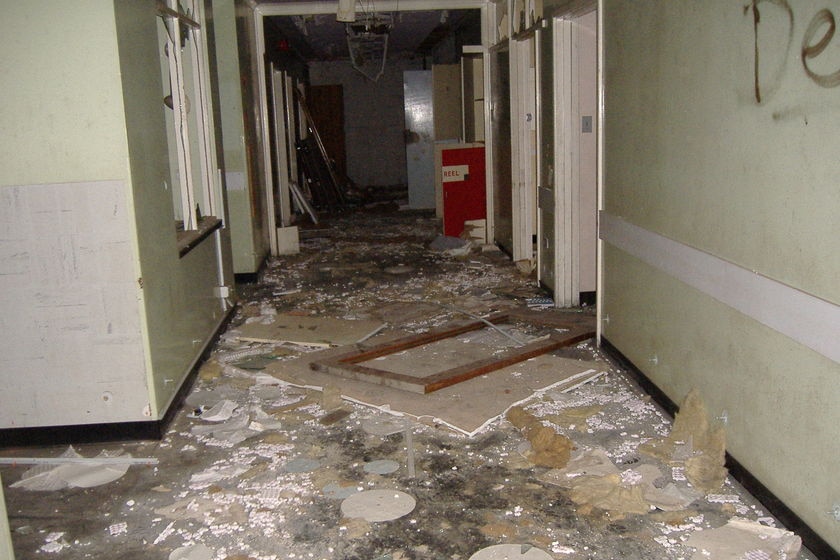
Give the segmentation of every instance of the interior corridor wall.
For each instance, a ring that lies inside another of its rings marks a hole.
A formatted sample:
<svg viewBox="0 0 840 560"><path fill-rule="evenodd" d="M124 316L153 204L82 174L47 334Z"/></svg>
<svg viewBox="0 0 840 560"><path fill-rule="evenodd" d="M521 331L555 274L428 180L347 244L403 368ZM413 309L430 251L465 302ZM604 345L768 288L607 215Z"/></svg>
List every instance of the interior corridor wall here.
<svg viewBox="0 0 840 560"><path fill-rule="evenodd" d="M248 28L253 25L253 13L243 0L212 0L216 60L217 66L226 191L228 206L228 223L231 236L233 267L236 274L252 274L258 271L269 251L268 236L265 226L265 214L263 210L264 188L258 167L254 161L257 157L255 150L248 148L247 140L255 140L257 124L254 109L255 105L251 85L251 63L254 45L248 42Z"/></svg>
<svg viewBox="0 0 840 560"><path fill-rule="evenodd" d="M407 185L406 157L405 153L403 71L422 69L422 59L393 57L388 59L382 76L375 82L365 77L347 61L310 62L309 67L311 85L339 84L343 86L345 126L345 140L347 156L347 175L359 186Z"/></svg>
<svg viewBox="0 0 840 560"><path fill-rule="evenodd" d="M603 0L604 121L603 126L603 208L601 218L604 275L602 299L603 335L677 403L693 386L700 389L713 418L726 412L728 451L836 549L840 550L838 523L827 513L840 499L840 480L830 467L840 455L836 426L840 425L840 368L835 356L840 333L840 250L840 159L836 155L837 131L840 127L840 88L827 76L840 68L840 41L834 39L823 53L814 48L826 35L827 24L812 23L825 5L816 1L735 3L723 1L696 2ZM778 310L794 301L809 301L818 312L801 318L800 329L769 326L768 316L783 325L788 319ZM786 295L781 300L763 296L753 289L760 282Z"/></svg>

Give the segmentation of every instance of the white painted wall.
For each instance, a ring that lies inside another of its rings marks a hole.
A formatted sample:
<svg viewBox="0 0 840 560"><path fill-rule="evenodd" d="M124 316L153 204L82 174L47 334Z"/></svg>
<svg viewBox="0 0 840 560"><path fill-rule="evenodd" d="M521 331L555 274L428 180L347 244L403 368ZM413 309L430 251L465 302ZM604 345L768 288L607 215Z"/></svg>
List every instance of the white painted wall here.
<svg viewBox="0 0 840 560"><path fill-rule="evenodd" d="M720 0L700 3L659 0L641 3L603 1L605 82L604 163L604 202L607 215L706 254L713 258L825 302L820 317L839 341L840 269L840 188L840 161L836 154L837 131L840 126L840 89L822 85L807 73L826 74L837 70L840 53L836 39L822 55L803 61L801 46L817 44L826 26L807 38L809 24L825 4L810 0L795 3L790 14L783 3L759 2L747 7ZM840 481L831 468L840 450L834 427L840 424L840 364L757 320L760 313L779 316L777 302L747 289L735 277L719 276L718 289L750 304L739 311L698 284L688 285L668 271L666 253L659 254L649 235L639 237L655 252L645 260L619 248L623 239L606 240L604 253L603 334L677 403L693 386L700 389L714 417L728 410L727 439L730 453L834 547L840 549L837 523L827 513L840 499ZM753 9L761 11L757 31Z"/></svg>
<svg viewBox="0 0 840 560"><path fill-rule="evenodd" d="M97 2L60 3L37 1L4 5L3 32L0 36L0 65L4 70L0 93L4 100L0 113L0 237L0 383L3 387L0 428L66 423L71 415L81 423L113 421L127 416L134 420L148 419L150 407L142 340L133 230L130 226L132 204L128 182L128 152L113 6Z"/></svg>

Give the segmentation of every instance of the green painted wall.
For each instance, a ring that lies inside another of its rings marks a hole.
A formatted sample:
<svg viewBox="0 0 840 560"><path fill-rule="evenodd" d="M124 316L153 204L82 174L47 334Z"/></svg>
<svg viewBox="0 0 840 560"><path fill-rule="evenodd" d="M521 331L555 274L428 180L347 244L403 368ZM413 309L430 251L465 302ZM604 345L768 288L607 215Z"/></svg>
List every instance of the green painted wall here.
<svg viewBox="0 0 840 560"><path fill-rule="evenodd" d="M801 56L802 44L817 44L826 29L804 39L810 21L824 5L813 1L797 2L789 13L780 2L757 2L761 18L757 30L752 6L722 1L697 2L604 0L604 211L832 303L840 303L840 187L840 159L836 154L837 131L840 126L840 88L823 87L808 75ZM677 403L693 387L699 387L713 415L728 411L729 451L835 548L840 549L839 525L825 513L840 501L840 481L829 467L840 453L835 431L840 415L840 365L607 244L604 251L602 305L605 335ZM823 54L806 63L813 73L826 75L838 69L840 44L836 39Z"/></svg>
<svg viewBox="0 0 840 560"><path fill-rule="evenodd" d="M234 268L237 273L251 273L256 271L260 263L253 227L253 217L250 212L249 185L247 170L247 154L244 138L242 95L238 48L236 32L236 13L234 0L214 0L216 48L218 66L220 98L223 110L221 122L224 152Z"/></svg>
<svg viewBox="0 0 840 560"><path fill-rule="evenodd" d="M229 255L225 234L214 234L183 257L179 257L173 211L160 65L162 56L157 44L158 17L155 0L5 2L0 45L0 93L0 203L0 331L8 333L0 342L0 382L9 389L0 395L0 427L24 427L152 420L160 418L224 315L224 305L214 291L219 284L219 254Z"/></svg>
<svg viewBox="0 0 840 560"><path fill-rule="evenodd" d="M154 1L114 0L126 119L128 130L132 187L136 218L139 259L143 285L147 342L155 400L152 414L161 415L188 374L190 365L223 316L222 304L212 292L219 283L214 234L184 257L179 257L175 228L171 185L167 184L170 174L163 101L164 93L160 68L162 56L158 48L156 5Z"/></svg>
<svg viewBox="0 0 840 560"><path fill-rule="evenodd" d="M254 55L253 12L243 0L212 0L214 17L215 53L217 63L222 132L230 234L231 238L234 272L247 274L257 272L269 251L263 203L264 191L264 180L256 160L262 154L257 152L257 133L256 104L251 83L254 78L252 60Z"/></svg>
<svg viewBox="0 0 840 560"><path fill-rule="evenodd" d="M0 136L0 185L18 185L121 179L126 177L127 154L120 79L117 69L116 34L113 21L113 6L99 0L78 0L71 2L56 2L49 0L33 0L25 2L4 2L0 39L2 54L0 69L5 93L0 107L0 120L4 127Z"/></svg>

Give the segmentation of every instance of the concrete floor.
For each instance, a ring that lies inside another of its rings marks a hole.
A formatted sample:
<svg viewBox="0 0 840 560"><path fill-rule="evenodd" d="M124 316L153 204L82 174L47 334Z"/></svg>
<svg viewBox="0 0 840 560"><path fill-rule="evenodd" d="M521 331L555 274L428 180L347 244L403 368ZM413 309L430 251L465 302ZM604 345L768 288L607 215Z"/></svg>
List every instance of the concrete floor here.
<svg viewBox="0 0 840 560"><path fill-rule="evenodd" d="M534 466L522 456L523 435L503 418L471 438L425 423L412 423L416 473L410 477L404 432L381 435L376 428L395 423L393 415L345 401L347 414L324 418L329 409L324 395L304 388L268 384L260 371L227 365L219 375L205 368L163 440L76 446L81 455L93 456L105 450L159 459L158 466L132 466L121 478L101 486L37 492L10 487L26 470L17 466L1 468L16 558L104 558L139 559L196 558L268 560L294 558L381 560L416 559L467 559L485 547L501 544L530 545L556 559L624 558L665 559L691 558L696 552L684 542L695 531L721 526L734 516L774 524L760 505L730 479L714 498L700 498L681 511L626 514L582 507L572 501L569 490L543 481L547 468ZM414 333L460 318L450 309L418 306L432 302L477 313L524 305L527 298L540 295L532 277L524 277L503 254L474 252L462 260L427 250L440 224L426 214L396 214L364 214L333 220L328 227L303 232L302 253L272 261L258 284L240 287L241 305L228 333L214 348L214 358L224 361L244 346L231 334L250 317L262 317L271 310L304 312L321 317L353 319L379 317L388 311L392 326ZM572 391L536 399L527 410L542 417L581 407L600 407L598 412L574 425L549 425L570 438L579 450L601 447L622 472L655 460L638 452L639 443L668 435L671 422L629 378L608 361L588 342L556 353L609 373ZM385 488L413 495L417 507L394 521L372 522L342 516L342 497L356 491ZM192 428L208 424L193 416L203 397L222 394L244 409L268 411L242 432L196 434ZM304 354L301 348L262 346L277 367ZM3 456L58 456L66 446L4 450ZM487 556L483 558L539 558L536 549L523 554ZM373 465L397 465L393 473L368 472ZM666 482L676 473L668 465L658 464Z"/></svg>

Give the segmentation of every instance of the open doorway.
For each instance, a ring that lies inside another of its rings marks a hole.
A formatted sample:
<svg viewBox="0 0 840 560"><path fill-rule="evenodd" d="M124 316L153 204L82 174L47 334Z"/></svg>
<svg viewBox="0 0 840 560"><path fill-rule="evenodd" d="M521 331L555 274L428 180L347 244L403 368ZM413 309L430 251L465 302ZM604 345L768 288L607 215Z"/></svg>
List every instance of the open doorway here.
<svg viewBox="0 0 840 560"><path fill-rule="evenodd" d="M377 5L375 14L359 11L352 22L337 21L336 11L322 4L302 4L264 3L255 8L255 18L260 31L257 50L262 52L265 66L274 65L275 70L296 75L313 116L326 115L329 127L316 124L329 162L342 181L342 188L366 204L370 201L413 208L435 208L435 188L432 170L425 176L431 195L423 198L425 204L409 205L408 129L406 125L405 76L443 66L452 66L455 86L451 89L458 115L455 135L447 133L445 140L463 141L461 119L460 57L464 45L482 44L482 11L476 1L428 3L423 11L402 11L398 3ZM270 198L288 197L277 177L288 176L284 171L275 169L265 177ZM341 92L340 100L321 104L314 93L332 88ZM263 118L265 136L271 139L282 119ZM379 36L377 49L368 44L360 49L363 37ZM304 215L293 195L290 204L293 214ZM283 159L266 153L265 161L274 160L275 167L284 165ZM301 175L299 185L306 196L307 180ZM339 102L342 119L332 119ZM274 209L281 210L285 205L278 201ZM271 117L271 107L262 110ZM277 226L286 221L277 219ZM435 164L429 157L429 167Z"/></svg>
<svg viewBox="0 0 840 560"><path fill-rule="evenodd" d="M540 284L553 295L556 307L594 305L597 280L597 117L598 97L597 74L597 13L594 5L585 12L551 17L538 32L539 97L539 131L540 140L538 214L539 218L538 247L538 273Z"/></svg>

